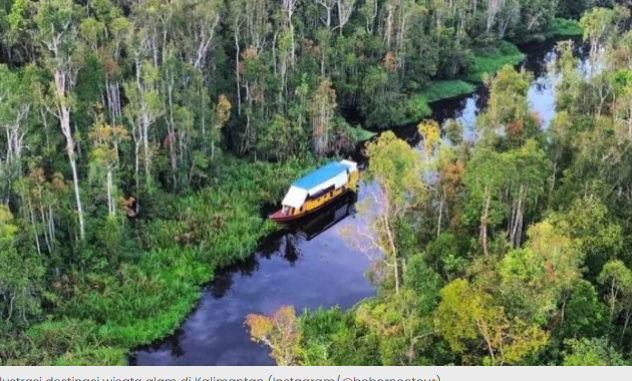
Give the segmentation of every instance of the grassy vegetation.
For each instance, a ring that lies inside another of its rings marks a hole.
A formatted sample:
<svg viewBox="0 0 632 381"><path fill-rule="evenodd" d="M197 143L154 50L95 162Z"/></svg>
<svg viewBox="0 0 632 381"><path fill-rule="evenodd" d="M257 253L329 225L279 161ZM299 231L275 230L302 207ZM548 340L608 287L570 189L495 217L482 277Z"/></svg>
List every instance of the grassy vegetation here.
<svg viewBox="0 0 632 381"><path fill-rule="evenodd" d="M583 31L578 22L578 21L569 19L555 18L548 30L544 31L540 31L533 33L519 36L515 36L515 41L518 43L523 44L543 42L547 40L556 40L560 39L581 37L583 35Z"/></svg>
<svg viewBox="0 0 632 381"><path fill-rule="evenodd" d="M355 144L363 142L369 140L374 137L376 133L366 130L360 126L356 127L353 127L349 129L350 136L353 143Z"/></svg>
<svg viewBox="0 0 632 381"><path fill-rule="evenodd" d="M491 52L480 53L475 56L475 61L472 69L466 77L466 81L474 83L482 83L485 74L493 74L506 65L518 65L526 58L525 54L520 51L516 45L506 41L501 41L497 49Z"/></svg>
<svg viewBox="0 0 632 381"><path fill-rule="evenodd" d="M546 37L547 39L558 38L565 38L580 37L583 35L583 31L577 20L573 20L558 18L556 18L551 29L547 32Z"/></svg>
<svg viewBox="0 0 632 381"><path fill-rule="evenodd" d="M435 102L441 100L453 98L472 93L476 88L475 86L467 82L460 80L451 80L449 81L435 81L430 86L423 94L429 103Z"/></svg>
<svg viewBox="0 0 632 381"><path fill-rule="evenodd" d="M429 105L429 103L425 96L423 94L419 95L415 95L408 99L406 106L405 115L398 121L397 125L403 125L411 123L415 123L423 119L432 115L432 110Z"/></svg>
<svg viewBox="0 0 632 381"><path fill-rule="evenodd" d="M411 96L407 109L406 123L412 123L420 120L432 114L429 104L442 100L453 98L474 92L476 88L475 84L482 83L485 74L493 74L506 65L517 65L524 61L526 55L520 51L517 46L507 41L501 41L496 49L490 52L482 52L475 55L473 67L463 80L433 81L425 91ZM546 34L534 35L527 37L525 42L532 42L558 38L569 38L581 36L583 32L577 21L560 18L556 18L551 29Z"/></svg>
<svg viewBox="0 0 632 381"><path fill-rule="evenodd" d="M154 214L150 220L137 222L141 225L138 232L147 250L139 252L135 260L122 266L116 273L77 273L58 286L57 295L64 295L49 301L54 305L46 321L32 326L23 336L3 344L3 350L11 350L12 364L82 365L90 364L113 365L125 365L127 351L137 346L150 343L175 331L200 297L201 287L212 279L213 269L249 255L254 251L259 238L276 228L272 223L261 219L259 209L262 202L279 199L290 181L313 167L315 163L308 159L290 161L283 164L257 163L227 157L220 167L223 171L215 176L217 184L185 197L162 194L156 198L161 204L148 207Z"/></svg>
<svg viewBox="0 0 632 381"><path fill-rule="evenodd" d="M400 113L395 114L389 125L400 126L418 122L432 115L432 109L430 104L437 101L456 97L474 92L476 87L472 84L461 80L448 80L444 81L433 81L425 91L413 94L407 99L405 106ZM364 137L373 137L365 134Z"/></svg>

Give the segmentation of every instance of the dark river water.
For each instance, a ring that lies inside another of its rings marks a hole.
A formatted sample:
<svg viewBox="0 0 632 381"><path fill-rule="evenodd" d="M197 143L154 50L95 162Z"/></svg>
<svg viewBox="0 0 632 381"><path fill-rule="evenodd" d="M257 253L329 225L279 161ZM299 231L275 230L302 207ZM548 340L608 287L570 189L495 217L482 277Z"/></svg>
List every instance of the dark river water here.
<svg viewBox="0 0 632 381"><path fill-rule="evenodd" d="M365 275L370 266L370 260L346 241L342 232L361 228L365 223L355 212L355 202L370 195L370 187L363 185L358 196L343 199L296 227L286 229L263 239L257 252L245 260L218 271L213 282L207 286L196 308L183 323L176 333L150 346L140 348L129 356L131 365L274 365L268 349L250 341L244 322L249 313L271 313L283 305L294 305L299 312L306 308L312 309L339 306L349 308L365 298L375 295L376 290ZM540 115L546 129L555 114L555 85L557 78L547 73L547 66L556 59L555 43L545 43L522 48L528 57L523 67L535 74L535 80L528 93L532 109ZM481 85L474 94L433 104L434 118L441 122L455 118L463 122L465 138L471 141L477 139L474 127L477 114L487 105L488 91ZM421 140L415 125L394 129L396 134L415 147Z"/></svg>

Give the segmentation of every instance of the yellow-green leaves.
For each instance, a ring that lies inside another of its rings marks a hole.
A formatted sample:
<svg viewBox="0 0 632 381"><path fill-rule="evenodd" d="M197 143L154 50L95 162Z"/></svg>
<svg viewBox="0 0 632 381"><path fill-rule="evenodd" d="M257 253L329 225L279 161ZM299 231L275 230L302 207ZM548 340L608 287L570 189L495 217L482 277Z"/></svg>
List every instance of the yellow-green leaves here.
<svg viewBox="0 0 632 381"><path fill-rule="evenodd" d="M526 248L512 251L505 256L499 265L498 271L501 279L499 296L506 300L515 312L519 313L540 324L545 324L551 316L555 312L564 292L568 292L581 277L581 272L580 268L583 263L583 258L572 239L568 236L567 229L555 226L548 220L531 227L528 231L529 238Z"/></svg>
<svg viewBox="0 0 632 381"><path fill-rule="evenodd" d="M441 292L442 301L437 311L435 322L438 331L449 343L453 351L461 353L465 361L472 364L482 363L489 365L502 365L519 364L526 356L536 353L544 347L548 340L548 334L537 325L529 323L518 317L511 318L505 312L504 308L496 304L493 297L485 291L478 288L465 280L459 279L447 285Z"/></svg>
<svg viewBox="0 0 632 381"><path fill-rule="evenodd" d="M399 139L390 131L381 135L379 139L368 146L367 151L370 161L367 173L369 179L375 180L390 201L403 206L412 205L417 197L422 195L424 191L424 185L421 179L421 173L422 167L419 153L408 145L405 141Z"/></svg>
<svg viewBox="0 0 632 381"><path fill-rule="evenodd" d="M585 13L580 20L580 25L584 32L584 40L590 42L591 49L589 53L594 64L599 50L612 36L618 32L617 24L622 21L627 19L630 15L630 11L623 7L619 6L613 9L603 8L594 8Z"/></svg>
<svg viewBox="0 0 632 381"><path fill-rule="evenodd" d="M441 130L439 125L436 121L432 120L428 120L423 122L418 125L418 130L423 139L423 146L424 148L423 153L425 157L426 162L429 163L436 155L438 149L442 141L441 138Z"/></svg>
<svg viewBox="0 0 632 381"><path fill-rule="evenodd" d="M487 84L490 89L490 97L487 111L480 116L477 121L477 127L483 144L492 145L505 141L505 145L512 147L520 146L527 139L536 135L537 123L531 114L528 99L528 92L534 76L526 71L517 72L512 66L507 65L493 77L487 79Z"/></svg>
<svg viewBox="0 0 632 381"><path fill-rule="evenodd" d="M228 98L222 93L219 98L215 113L215 123L214 127L217 129L221 129L223 127L230 117L230 112L232 107L230 102Z"/></svg>
<svg viewBox="0 0 632 381"><path fill-rule="evenodd" d="M447 285L441 292L442 301L437 311L437 316L435 323L438 330L441 334L448 342L453 350L457 352L464 352L466 349L466 342L469 340L475 340L478 336L478 332L476 321L483 316L485 299L489 302L489 297L483 294L475 292L466 280L458 279Z"/></svg>
<svg viewBox="0 0 632 381"><path fill-rule="evenodd" d="M251 314L247 316L246 324L250 329L250 333L252 340L258 343L264 343L272 349L271 357L275 359L278 365L283 366L299 365L301 333L298 327L298 320L293 306L283 306L277 310L270 316Z"/></svg>
<svg viewBox="0 0 632 381"><path fill-rule="evenodd" d="M628 310L626 315L630 314L629 310L632 308L632 271L620 260L612 260L605 265L598 277L598 282L609 290L606 297L610 307L611 318L613 319L624 310ZM631 319L628 315L627 320Z"/></svg>

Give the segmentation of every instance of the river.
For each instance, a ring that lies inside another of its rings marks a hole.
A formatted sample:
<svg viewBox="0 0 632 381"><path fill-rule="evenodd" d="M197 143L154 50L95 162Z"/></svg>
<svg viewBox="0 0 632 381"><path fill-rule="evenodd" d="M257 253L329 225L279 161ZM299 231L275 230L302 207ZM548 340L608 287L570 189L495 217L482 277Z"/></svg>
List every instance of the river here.
<svg viewBox="0 0 632 381"><path fill-rule="evenodd" d="M293 305L298 310L334 307L349 308L365 298L375 295L376 289L367 279L365 275L370 265L369 259L358 250L354 249L343 236L343 230L356 230L365 223L355 212L354 203L367 197L371 191L369 186L363 185L357 197L348 197L335 203L300 226L275 233L261 241L259 250L247 259L218 271L212 283L207 286L196 308L183 323L176 333L152 345L140 348L129 356L131 365L274 365L267 348L256 344L250 340L244 321L249 313L270 313L284 305ZM547 66L556 59L555 43L547 42L522 48L528 57L522 66L534 73L534 81L529 91L529 99L533 111L539 114L546 129L555 115L555 85L557 77L547 73ZM488 91L481 84L474 94L433 104L434 118L439 121L456 118L464 124L464 137L471 142L477 138L474 127L477 114L487 105ZM415 147L422 141L414 124L395 129L396 134ZM578 49L577 53L581 58L586 56Z"/></svg>

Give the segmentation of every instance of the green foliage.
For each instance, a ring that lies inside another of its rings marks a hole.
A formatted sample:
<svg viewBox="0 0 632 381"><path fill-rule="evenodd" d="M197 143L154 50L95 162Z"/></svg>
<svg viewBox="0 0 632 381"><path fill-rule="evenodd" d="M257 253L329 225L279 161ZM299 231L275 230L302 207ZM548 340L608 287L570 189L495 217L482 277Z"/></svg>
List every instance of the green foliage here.
<svg viewBox="0 0 632 381"><path fill-rule="evenodd" d="M414 197L418 197L422 195L424 185L419 177L419 172L421 168L420 154L414 150L404 141L396 138L394 134L390 131L381 135L379 139L375 142L370 144L367 149L368 155L371 159L370 165L367 171L366 177L368 181L376 181L380 186L385 195L389 200L386 201L398 206L414 203Z"/></svg>
<svg viewBox="0 0 632 381"><path fill-rule="evenodd" d="M557 13L559 16L571 19L579 19L584 12L597 4L597 0L560 0L558 7Z"/></svg>
<svg viewBox="0 0 632 381"><path fill-rule="evenodd" d="M279 200L290 182L308 172L315 163L308 158L300 160L294 159L283 163L273 164L263 162L247 163L228 157L217 179L219 186L204 189L195 195L175 199L165 207L161 205L155 219L147 223L147 237L150 247L175 247L179 245L193 247L204 253L213 264L227 264L235 258L242 258L250 254L255 247L258 239L273 228L272 224L261 219L259 209L262 203ZM163 204L163 200L156 200L156 203Z"/></svg>
<svg viewBox="0 0 632 381"><path fill-rule="evenodd" d="M393 113L401 115L394 119L392 125L399 126L411 123L415 123L431 115L432 113L429 103L425 95L416 95L405 101L406 107L402 110L393 109Z"/></svg>
<svg viewBox="0 0 632 381"><path fill-rule="evenodd" d="M317 164L311 155L343 154L374 135L352 123L376 130L420 121L433 113L428 103L469 93L490 74L490 108L478 119L479 142L463 142L461 125L452 121L446 127L452 145L444 143L438 122L421 122L422 154L388 132L370 144L366 181L374 181L381 209L372 210L369 234L379 252L379 296L345 312L339 310L308 312L298 323L291 307L253 322L257 341L275 340L275 356L283 363L315 365L418 365L440 363L491 364L535 364L545 343L559 356L563 339L574 338L566 358L590 357L583 339L610 335L619 340L597 344L627 354L632 314L629 267L632 258L625 250L632 232L631 182L632 94L629 67L632 57L632 34L624 32L630 12L613 1L506 0L498 12L486 8L499 2L478 2L474 10L468 2L420 1L339 1L330 9L317 2L297 1L293 9L271 0L134 1L11 0L0 11L0 130L0 319L0 361L4 365L122 365L129 348L156 340L175 330L217 268L251 254L260 238L276 228L259 215L263 203L279 200L290 182ZM513 70L525 57L513 43L545 38L577 36L581 24L595 63L598 49L607 48L603 74L580 75L569 43L561 47L555 67L563 74L557 90L559 114L548 136L530 110L527 95L533 77ZM604 320L602 299L608 301L610 319ZM580 23L554 17L577 18L587 11Z"/></svg>
<svg viewBox="0 0 632 381"><path fill-rule="evenodd" d="M450 233L443 233L433 241L429 243L426 249L425 256L427 263L431 265L437 272L443 274L446 279L450 280L461 275L466 268L469 262L467 256L467 251L464 250L457 237Z"/></svg>
<svg viewBox="0 0 632 381"><path fill-rule="evenodd" d="M14 224L13 216L7 207L0 205L0 271L3 275L0 279L0 295L2 295L2 302L0 302L0 316L3 322L0 331L8 332L15 326L23 326L28 323L27 319L33 315L37 316L41 310L40 292L42 292L44 268L40 258L34 253L26 248L19 248L18 243L19 227Z"/></svg>
<svg viewBox="0 0 632 381"><path fill-rule="evenodd" d="M583 261L581 256L577 251L572 240L565 234L564 227L554 226L549 221L545 221L530 227L527 248L510 252L502 259L498 270L501 280L500 288L502 297L505 301L504 305L512 312L517 315L528 316L530 320L543 324L550 319L555 312L563 294L571 289L574 283L578 281L581 275L580 268Z"/></svg>
<svg viewBox="0 0 632 381"><path fill-rule="evenodd" d="M601 271L607 261L621 256L624 243L622 228L618 223L608 220L608 210L602 203L594 199L580 199L575 201L565 215L558 215L553 218L564 221L568 225L571 236L575 239L582 254L585 259L587 270L586 279L594 280Z"/></svg>
<svg viewBox="0 0 632 381"><path fill-rule="evenodd" d="M353 312L344 312L337 308L327 310L319 309L315 311L307 311L302 314L300 321L301 332L303 333L302 346L304 354L302 365L312 366L355 365L374 365L380 363L377 347L379 341L377 337L370 333L363 327L356 322Z"/></svg>
<svg viewBox="0 0 632 381"><path fill-rule="evenodd" d="M355 144L361 143L369 140L375 136L375 133L364 129L360 126L354 127L348 125L347 130L351 141Z"/></svg>
<svg viewBox="0 0 632 381"><path fill-rule="evenodd" d="M459 278L447 285L441 292L442 301L437 310L435 325L443 337L449 342L452 349L459 353L463 353L488 365L518 364L531 354L536 353L544 347L548 340L548 334L536 325L531 324L517 317L512 320L505 312L503 307L495 305L492 301L492 296ZM477 354L482 345L486 350Z"/></svg>
<svg viewBox="0 0 632 381"><path fill-rule="evenodd" d="M381 207L413 206L401 218L378 213L375 229L383 233L376 241L388 260L385 267L375 266L380 286L378 297L361 303L337 321L336 331L347 332L360 325L375 343L373 364L448 364L485 365L562 363L566 365L624 365L621 353L628 353L632 313L630 256L624 248L632 231L629 182L632 178L629 166L632 125L630 114L628 66L632 56L627 34L622 30L627 11L619 8L590 11L582 24L595 32L586 34L596 48L605 48L604 58L611 66L602 73L583 73L578 69L572 43L561 44L554 68L563 76L558 85L558 114L549 131L542 131L540 119L530 110L529 95L533 79L530 74L513 68L523 57L515 47L502 42L499 49L494 34L481 35L475 46L478 56L470 74L477 70L494 74L487 83L491 92L487 110L477 120L478 141L465 144L458 136L462 127L452 122L445 126L455 147L439 145L434 122L423 122L420 127L425 165L416 170L418 178L432 178L420 199L407 192L407 177L406 165L396 165L406 148L395 143L372 145L368 179L377 179L382 193L395 203L381 202ZM558 2L524 2L521 15L527 20L544 7L552 12L528 25L513 25L507 36L515 41L556 36L572 37L584 32L575 21L555 19L552 10ZM333 339L311 347L308 352L321 359L343 347ZM560 14L589 10L595 3L560 1ZM388 69L397 66L397 57L385 57L380 87L387 88ZM332 327L334 312L329 311L319 319L306 314L306 323L320 321ZM414 94L422 94L427 80L415 80L405 86ZM435 93L447 93L452 81L438 86ZM411 98L425 103L430 98L419 95ZM340 362L315 361L309 363L332 365ZM305 338L319 337L315 328ZM439 160L426 153L438 151ZM428 65L437 65L440 60L428 60ZM429 176L426 168L432 168L435 177ZM385 134L385 142L391 142L393 137ZM438 52L429 48L430 56Z"/></svg>
<svg viewBox="0 0 632 381"><path fill-rule="evenodd" d="M375 182L377 188L372 197L362 202L359 208L359 214L367 216L374 216L365 233L370 239L371 245L366 254L381 253L383 263L392 269L395 290L399 293L400 283L400 262L405 254L406 242L405 236L398 233L402 231L408 213L418 205L425 195L425 186L420 175L422 166L421 155L402 140L398 139L392 132L388 131L381 135L378 140L369 144L367 148L367 153L370 159L370 164L365 173L366 180Z"/></svg>
<svg viewBox="0 0 632 381"><path fill-rule="evenodd" d="M200 260L200 254L192 250L162 250L144 254L138 264L123 266L116 277L93 274L79 280L76 291L69 300L63 302L60 307L62 315L94 320L101 325L98 332L107 340L125 347L148 343L166 333L173 332L178 325L180 320L189 310L200 294L199 286L211 279L211 267Z"/></svg>
<svg viewBox="0 0 632 381"><path fill-rule="evenodd" d="M519 147L524 144L527 139L537 139L541 136L539 120L530 112L528 97L528 92L533 79L531 74L524 71L519 72L507 64L495 76L487 78L490 88L490 97L488 109L478 117L477 128L480 132L482 145L494 145L502 149Z"/></svg>
<svg viewBox="0 0 632 381"><path fill-rule="evenodd" d="M579 24L579 22L573 19L559 18L557 17L550 20L549 26L545 29L541 29L534 33L527 33L522 36L516 36L516 42L523 43L534 43L543 42L549 40L576 39L583 36L583 30Z"/></svg>
<svg viewBox="0 0 632 381"><path fill-rule="evenodd" d="M603 338L595 339L575 339L566 341L568 349L565 355L563 365L568 366L621 366L628 365L621 354L616 351L609 343L607 339Z"/></svg>
<svg viewBox="0 0 632 381"><path fill-rule="evenodd" d="M119 365L125 363L124 355L130 348L149 343L175 331L199 298L202 285L211 280L214 268L250 255L260 237L273 229L272 225L263 221L259 215L258 207L262 202L278 199L290 181L309 169L310 162L296 160L281 164L249 163L226 156L216 187L204 189L194 195L178 198L159 198L160 208L147 204L148 212L152 217L145 230L146 245L157 249L131 255L120 252L131 249L121 235L126 226L115 219L109 219L98 235L102 243L100 255L109 265L112 272L97 267L97 271L86 273L74 273L58 285L53 317L31 327L28 336L33 345L19 354L30 364L82 365L87 364ZM35 273L20 272L25 281L35 282L38 278ZM31 313L20 311L28 305L18 300L15 317ZM16 344L9 339L2 347L6 349ZM24 270L34 267L24 264Z"/></svg>
<svg viewBox="0 0 632 381"><path fill-rule="evenodd" d="M432 318L428 315L420 313L428 307L422 305L414 291L407 289L403 289L397 293L388 297L365 302L358 306L356 316L357 321L365 326L371 332L380 339L378 349L382 364L387 366L404 365L412 365L418 363L430 343L430 336L433 332Z"/></svg>
<svg viewBox="0 0 632 381"><path fill-rule="evenodd" d="M125 364L124 355L131 347L149 343L174 331L199 297L201 285L209 281L212 275L211 267L202 261L198 252L191 250L163 250L144 254L138 263L123 266L118 275L96 274L80 275L65 300L60 301L56 313L61 320L53 319L33 326L27 333L39 358L32 363L41 364L51 363L73 365L91 364L94 360L105 365Z"/></svg>
<svg viewBox="0 0 632 381"><path fill-rule="evenodd" d="M581 279L574 287L571 295L565 307L564 314L564 320L554 333L562 340L566 338L597 338L605 336L609 332L610 326L607 309L600 299L594 286L589 282Z"/></svg>
<svg viewBox="0 0 632 381"><path fill-rule="evenodd" d="M416 303L418 303L419 312L423 315L429 316L436 305L440 289L442 288L443 282L439 275L428 266L423 255L415 255L410 258L407 263L406 270L404 273L404 284L410 289L414 291L419 299Z"/></svg>
<svg viewBox="0 0 632 381"><path fill-rule="evenodd" d="M440 100L454 98L472 93L475 91L475 86L469 83L459 80L453 80L451 81L435 81L431 83L427 90L425 90L423 94L429 103L435 102Z"/></svg>
<svg viewBox="0 0 632 381"><path fill-rule="evenodd" d="M506 155L501 154L491 150L481 148L475 152L464 176L464 183L469 191L469 198L464 210L466 220L475 223L479 221L482 213L486 215L486 222L492 227L502 222L508 208L503 202L504 197L503 190L507 185L512 173L517 173L511 166L510 158Z"/></svg>
<svg viewBox="0 0 632 381"><path fill-rule="evenodd" d="M548 39L557 38L555 39L568 38L579 37L583 35L583 31L580 25L576 20L560 18L555 18L552 25L549 30L546 34L546 38Z"/></svg>
<svg viewBox="0 0 632 381"><path fill-rule="evenodd" d="M466 77L466 80L473 83L479 83L483 82L485 75L493 75L499 70L505 66L508 65L514 66L519 64L527 57L514 45L505 41L501 41L498 47L490 52L478 53L475 58L473 67Z"/></svg>

